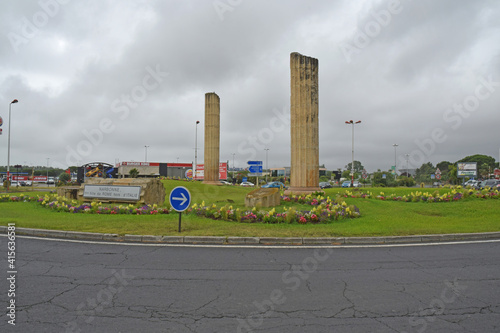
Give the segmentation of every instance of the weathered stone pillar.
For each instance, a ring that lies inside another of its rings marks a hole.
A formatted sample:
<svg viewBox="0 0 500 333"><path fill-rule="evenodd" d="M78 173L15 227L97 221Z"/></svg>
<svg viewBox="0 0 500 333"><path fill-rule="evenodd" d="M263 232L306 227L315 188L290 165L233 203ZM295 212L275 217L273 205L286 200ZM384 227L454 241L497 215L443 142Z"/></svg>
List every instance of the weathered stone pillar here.
<svg viewBox="0 0 500 333"><path fill-rule="evenodd" d="M204 179L203 183L207 184L220 185L219 178L219 161L220 139L220 97L215 93L206 93L205 98L205 134L204 147Z"/></svg>
<svg viewBox="0 0 500 333"><path fill-rule="evenodd" d="M291 167L290 188L288 193L311 193L316 191L320 191L319 184L319 126L318 115L319 111L318 102L318 60L311 57L304 56L298 53L291 53L290 58L291 80Z"/></svg>

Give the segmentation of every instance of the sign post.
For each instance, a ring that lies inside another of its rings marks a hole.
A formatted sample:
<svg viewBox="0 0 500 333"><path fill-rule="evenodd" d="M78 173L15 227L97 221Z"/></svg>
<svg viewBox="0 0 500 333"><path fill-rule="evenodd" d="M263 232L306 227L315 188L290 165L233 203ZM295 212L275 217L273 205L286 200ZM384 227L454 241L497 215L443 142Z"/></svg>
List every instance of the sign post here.
<svg viewBox="0 0 500 333"><path fill-rule="evenodd" d="M442 179L441 178L441 172L439 168L437 168L435 172L435 178L438 180Z"/></svg>
<svg viewBox="0 0 500 333"><path fill-rule="evenodd" d="M248 161L247 163L249 166L249 171L251 176L256 176L257 182L256 186L259 187L259 176L262 176L263 167L261 166L263 165L262 161Z"/></svg>
<svg viewBox="0 0 500 333"><path fill-rule="evenodd" d="M181 232L181 220L182 212L186 210L189 206L191 201L191 197L190 193L188 189L182 186L179 186L174 188L171 192L169 197L169 201L171 206L175 211L179 212L179 219L178 232Z"/></svg>

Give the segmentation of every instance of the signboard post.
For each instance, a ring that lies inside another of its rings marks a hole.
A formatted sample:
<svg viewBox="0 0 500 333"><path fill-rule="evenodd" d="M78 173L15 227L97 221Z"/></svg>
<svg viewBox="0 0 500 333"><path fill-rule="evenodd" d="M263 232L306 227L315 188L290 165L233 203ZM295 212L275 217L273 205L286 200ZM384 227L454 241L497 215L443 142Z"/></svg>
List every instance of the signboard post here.
<svg viewBox="0 0 500 333"><path fill-rule="evenodd" d="M500 169L495 169L494 172L495 177L498 178L500 175Z"/></svg>
<svg viewBox="0 0 500 333"><path fill-rule="evenodd" d="M179 219L178 232L181 232L181 220L182 212L186 210L189 206L191 201L191 197L190 193L188 189L182 186L176 186L171 192L169 197L169 201L171 206L175 211L179 212Z"/></svg>
<svg viewBox="0 0 500 333"><path fill-rule="evenodd" d="M460 162L458 163L457 164L457 177L459 178L463 178L467 177L471 178L472 177L476 178L477 176L477 162Z"/></svg>
<svg viewBox="0 0 500 333"><path fill-rule="evenodd" d="M435 172L435 178L438 180L442 179L441 178L441 172L439 168L437 168Z"/></svg>
<svg viewBox="0 0 500 333"><path fill-rule="evenodd" d="M256 186L259 187L259 176L262 176L262 172L263 168L262 165L263 165L262 161L248 161L247 163L249 166L249 171L251 176L256 176L257 183Z"/></svg>

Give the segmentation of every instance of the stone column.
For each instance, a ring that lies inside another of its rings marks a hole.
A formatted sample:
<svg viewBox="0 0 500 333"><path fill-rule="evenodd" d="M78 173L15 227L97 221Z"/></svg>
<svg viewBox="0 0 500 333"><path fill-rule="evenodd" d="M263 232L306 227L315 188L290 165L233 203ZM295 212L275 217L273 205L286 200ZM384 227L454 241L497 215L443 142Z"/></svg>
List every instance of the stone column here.
<svg viewBox="0 0 500 333"><path fill-rule="evenodd" d="M291 177L290 189L286 192L299 194L320 191L319 184L319 129L318 114L319 110L318 103L318 60L314 58L302 55L298 53L291 53L290 58L291 80Z"/></svg>
<svg viewBox="0 0 500 333"><path fill-rule="evenodd" d="M219 181L219 167L220 133L220 97L215 93L206 93L205 98L205 125L204 156L204 179L203 183L206 184L221 185Z"/></svg>

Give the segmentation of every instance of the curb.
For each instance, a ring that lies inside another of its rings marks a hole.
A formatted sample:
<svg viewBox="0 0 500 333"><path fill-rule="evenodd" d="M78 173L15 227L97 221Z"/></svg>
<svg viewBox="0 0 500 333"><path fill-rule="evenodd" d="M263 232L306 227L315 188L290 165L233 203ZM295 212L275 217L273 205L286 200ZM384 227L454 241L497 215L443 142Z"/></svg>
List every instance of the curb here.
<svg viewBox="0 0 500 333"><path fill-rule="evenodd" d="M277 237L244 237L222 236L166 236L144 235L122 235L114 234L51 230L24 228L15 228L15 234L40 237L67 239L122 242L141 243L176 244L189 244L193 245L200 244L229 245L281 245L294 246L329 245L370 245L393 244L411 244L422 243L463 241L472 240L487 240L500 239L500 232L475 233L443 234L404 236L364 237L323 237L319 238L285 237L281 238ZM8 230L6 226L0 226L0 234L7 234Z"/></svg>

